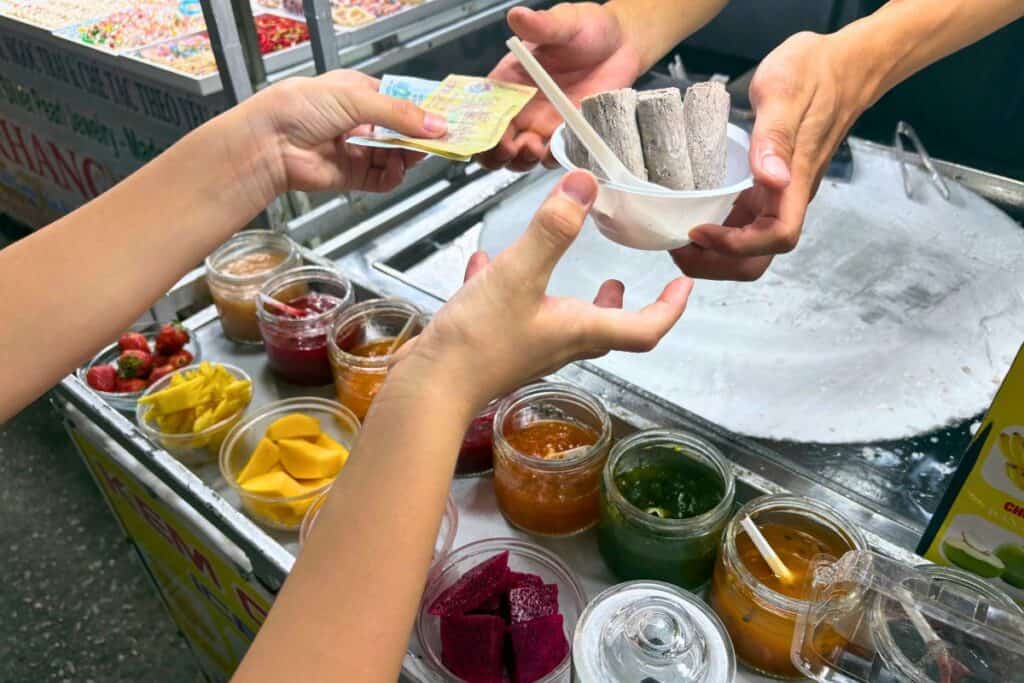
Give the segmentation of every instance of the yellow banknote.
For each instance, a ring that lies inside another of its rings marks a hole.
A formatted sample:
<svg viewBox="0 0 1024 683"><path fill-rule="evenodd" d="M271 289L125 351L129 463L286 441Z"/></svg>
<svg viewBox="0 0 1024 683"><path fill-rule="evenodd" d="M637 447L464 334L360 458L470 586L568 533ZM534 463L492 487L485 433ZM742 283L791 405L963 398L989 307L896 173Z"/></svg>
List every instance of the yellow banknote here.
<svg viewBox="0 0 1024 683"><path fill-rule="evenodd" d="M373 136L374 142L414 149L460 161L467 161L474 155L488 150L496 146L510 123L536 93L535 88L521 85L505 83L484 78L450 75L421 102L424 110L446 117L449 132L442 138L435 139L406 137L389 130Z"/></svg>

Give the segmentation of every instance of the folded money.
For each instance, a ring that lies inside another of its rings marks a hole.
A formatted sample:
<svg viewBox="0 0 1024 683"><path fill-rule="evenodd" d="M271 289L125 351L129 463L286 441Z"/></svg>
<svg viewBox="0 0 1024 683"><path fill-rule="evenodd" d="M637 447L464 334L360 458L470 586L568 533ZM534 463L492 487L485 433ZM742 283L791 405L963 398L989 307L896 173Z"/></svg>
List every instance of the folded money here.
<svg viewBox="0 0 1024 683"><path fill-rule="evenodd" d="M443 117L448 121L448 132L444 137L435 139L407 137L388 129L378 128L369 136L348 138L349 143L375 147L406 149L437 155L457 161L469 161L473 155L484 152L496 146L513 118L522 110L537 91L531 87L505 83L484 78L450 75L441 83L399 76L385 76L379 89L383 94L416 102L425 110Z"/></svg>

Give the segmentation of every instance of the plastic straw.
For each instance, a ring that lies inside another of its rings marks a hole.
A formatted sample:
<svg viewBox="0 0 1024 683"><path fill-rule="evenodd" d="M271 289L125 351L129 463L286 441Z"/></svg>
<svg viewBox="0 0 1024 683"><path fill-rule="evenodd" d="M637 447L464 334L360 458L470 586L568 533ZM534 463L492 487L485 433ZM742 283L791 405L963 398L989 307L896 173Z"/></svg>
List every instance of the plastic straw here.
<svg viewBox="0 0 1024 683"><path fill-rule="evenodd" d="M265 307L274 309L280 314L289 315L300 319L303 315L302 311L270 297L260 291L258 298Z"/></svg>
<svg viewBox="0 0 1024 683"><path fill-rule="evenodd" d="M411 335L412 329L414 325L418 320L419 316L413 313L409 318L399 333L392 342L388 349L387 354L389 356L395 352L400 346L406 342Z"/></svg>
<svg viewBox="0 0 1024 683"><path fill-rule="evenodd" d="M785 584L790 584L794 582L795 578L792 573L769 544L760 531L752 521L749 516L745 516L741 521L741 525L751 539L758 550L769 566L776 577Z"/></svg>
<svg viewBox="0 0 1024 683"><path fill-rule="evenodd" d="M665 188L639 179L630 172L592 127L541 65L518 38L514 37L507 41L508 49L520 62L583 145L600 166L609 180L622 184L664 192Z"/></svg>

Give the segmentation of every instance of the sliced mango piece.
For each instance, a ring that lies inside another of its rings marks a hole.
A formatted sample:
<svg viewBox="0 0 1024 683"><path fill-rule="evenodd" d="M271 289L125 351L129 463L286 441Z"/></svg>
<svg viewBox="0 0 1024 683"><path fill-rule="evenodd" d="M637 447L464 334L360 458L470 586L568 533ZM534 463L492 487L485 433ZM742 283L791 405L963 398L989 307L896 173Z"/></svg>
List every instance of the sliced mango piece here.
<svg viewBox="0 0 1024 683"><path fill-rule="evenodd" d="M270 424L266 432L266 437L276 441L282 439L315 438L322 434L319 419L302 413L292 413L278 419Z"/></svg>
<svg viewBox="0 0 1024 683"><path fill-rule="evenodd" d="M279 465L280 457L279 447L274 442L267 438L262 438L238 476L237 481L241 484L254 477L268 473L275 465Z"/></svg>
<svg viewBox="0 0 1024 683"><path fill-rule="evenodd" d="M333 439L325 433L319 435L314 443L319 446L328 450L340 453L343 468L346 463L350 453L346 447Z"/></svg>
<svg viewBox="0 0 1024 683"><path fill-rule="evenodd" d="M301 439L282 439L277 442L281 452L281 460L285 470L296 478L305 479L316 479L336 476L343 466L343 459L341 453L324 448Z"/></svg>
<svg viewBox="0 0 1024 683"><path fill-rule="evenodd" d="M245 491L257 495L286 498L302 495L303 489L286 471L280 471L272 471L252 478L240 484Z"/></svg>
<svg viewBox="0 0 1024 683"><path fill-rule="evenodd" d="M152 405L161 415L176 412L195 407L201 402L200 390L202 383L202 379L198 378L180 383L176 386L172 386L139 399L139 402L145 405Z"/></svg>

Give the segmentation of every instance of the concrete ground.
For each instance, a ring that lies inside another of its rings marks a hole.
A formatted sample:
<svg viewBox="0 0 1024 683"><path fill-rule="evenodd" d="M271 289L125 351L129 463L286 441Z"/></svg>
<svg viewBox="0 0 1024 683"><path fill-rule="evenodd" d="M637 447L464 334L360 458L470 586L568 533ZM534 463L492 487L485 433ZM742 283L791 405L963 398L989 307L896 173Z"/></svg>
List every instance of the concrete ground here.
<svg viewBox="0 0 1024 683"><path fill-rule="evenodd" d="M150 683L204 681L189 651L151 585L149 579L66 434L48 399L42 398L0 427L0 654L0 683L59 681L146 681ZM24 235L24 230L0 214L0 249Z"/></svg>
<svg viewBox="0 0 1024 683"><path fill-rule="evenodd" d="M0 677L0 681L145 681L153 683L203 680L187 646L164 609L141 566L69 440L49 402L44 397L0 428L0 598Z"/></svg>

